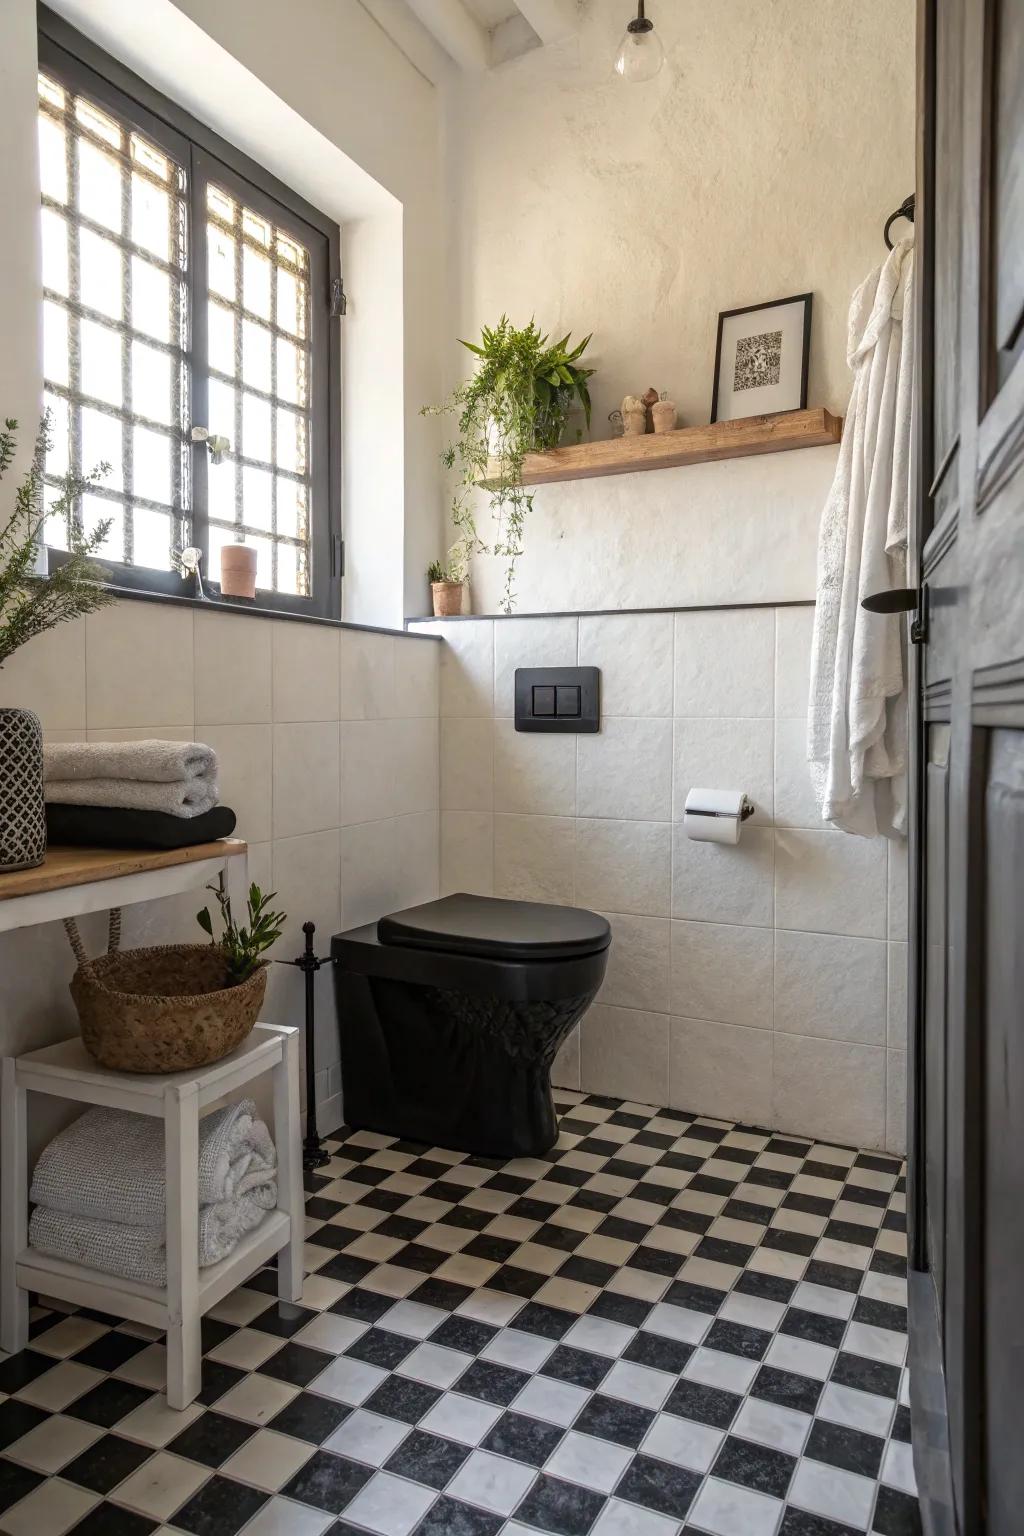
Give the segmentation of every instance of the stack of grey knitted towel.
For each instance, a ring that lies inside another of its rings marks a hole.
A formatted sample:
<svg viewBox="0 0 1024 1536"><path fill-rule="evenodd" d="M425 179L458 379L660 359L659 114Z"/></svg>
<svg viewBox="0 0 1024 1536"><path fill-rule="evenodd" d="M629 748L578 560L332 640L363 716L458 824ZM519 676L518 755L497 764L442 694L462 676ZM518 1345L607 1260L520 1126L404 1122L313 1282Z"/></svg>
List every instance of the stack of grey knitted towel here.
<svg viewBox="0 0 1024 1536"><path fill-rule="evenodd" d="M218 804L217 759L213 750L204 744L148 739L128 742L80 742L48 744L44 747L44 792L47 803L153 811L191 819L209 811Z"/></svg>
<svg viewBox="0 0 1024 1536"><path fill-rule="evenodd" d="M29 1193L34 1206L29 1229L29 1246L43 1253L159 1287L166 1285L166 1192L164 1126L159 1118L98 1106L87 1111L49 1143L36 1165ZM198 1184L199 1216L199 1263L202 1268L226 1258L246 1233L254 1229L277 1204L276 1151L266 1125L257 1116L255 1103L247 1098L208 1115L200 1121Z"/></svg>

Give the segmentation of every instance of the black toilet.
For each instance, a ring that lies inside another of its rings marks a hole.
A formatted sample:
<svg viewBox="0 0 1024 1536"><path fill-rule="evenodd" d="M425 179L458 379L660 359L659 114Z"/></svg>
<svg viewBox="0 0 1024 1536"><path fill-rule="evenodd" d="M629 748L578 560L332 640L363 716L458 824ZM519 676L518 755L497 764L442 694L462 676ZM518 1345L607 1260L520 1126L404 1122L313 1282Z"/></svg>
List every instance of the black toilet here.
<svg viewBox="0 0 1024 1536"><path fill-rule="evenodd" d="M561 1044L595 997L605 974L611 929L603 916L581 909L459 893L387 916L378 922L334 936L331 948L339 1022L345 1120L349 1125L419 1142L503 1158L543 1153L553 1145L558 1134L550 1087L550 1066Z"/></svg>

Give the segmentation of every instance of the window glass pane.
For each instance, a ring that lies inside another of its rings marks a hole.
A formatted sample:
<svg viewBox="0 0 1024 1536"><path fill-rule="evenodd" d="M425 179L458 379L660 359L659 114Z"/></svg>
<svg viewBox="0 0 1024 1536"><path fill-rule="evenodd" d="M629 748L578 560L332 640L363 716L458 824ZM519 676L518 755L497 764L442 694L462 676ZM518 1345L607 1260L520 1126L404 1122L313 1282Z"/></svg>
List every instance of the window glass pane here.
<svg viewBox="0 0 1024 1536"><path fill-rule="evenodd" d="M81 386L84 395L121 406L123 394L121 336L116 330L94 321L82 319L79 326Z"/></svg>
<svg viewBox="0 0 1024 1536"><path fill-rule="evenodd" d="M83 98L77 98L75 106L75 115L78 122L91 134L98 137L114 149L120 150L123 146L123 137L120 125L93 103Z"/></svg>
<svg viewBox="0 0 1024 1536"><path fill-rule="evenodd" d="M244 318L242 325L242 375L244 383L253 388L269 392L271 388L271 334L269 330L253 321Z"/></svg>
<svg viewBox="0 0 1024 1536"><path fill-rule="evenodd" d="M295 546L279 542L277 554L277 591L293 595L306 595L304 586L300 592L298 562L298 551Z"/></svg>
<svg viewBox="0 0 1024 1536"><path fill-rule="evenodd" d="M208 285L211 292L230 300L235 299L235 241L216 225L211 223L207 227L208 255Z"/></svg>
<svg viewBox="0 0 1024 1536"><path fill-rule="evenodd" d="M211 301L208 305L208 351L209 367L232 377L235 372L235 319L232 310Z"/></svg>
<svg viewBox="0 0 1024 1536"><path fill-rule="evenodd" d="M97 223L116 233L120 233L122 228L122 176L120 164L116 159L89 142L79 139L78 144L78 207L81 212Z"/></svg>
<svg viewBox="0 0 1024 1536"><path fill-rule="evenodd" d="M305 350L285 339L278 336L276 345L277 351L277 392L280 399L304 406L307 405L305 373Z"/></svg>
<svg viewBox="0 0 1024 1536"><path fill-rule="evenodd" d="M235 389L215 378L210 378L208 389L208 428L211 434L227 437L233 448L236 448Z"/></svg>
<svg viewBox="0 0 1024 1536"><path fill-rule="evenodd" d="M241 453L247 458L257 459L269 463L271 459L271 409L269 403L256 396L247 393L243 395L242 434Z"/></svg>
<svg viewBox="0 0 1024 1536"><path fill-rule="evenodd" d="M270 531L272 530L272 494L273 478L269 472L246 464L242 471L242 515L245 526Z"/></svg>
<svg viewBox="0 0 1024 1536"><path fill-rule="evenodd" d="M146 177L136 173L132 175L131 202L131 236L135 243L166 261L172 259L170 248L170 199L167 192L156 186Z"/></svg>
<svg viewBox="0 0 1024 1536"><path fill-rule="evenodd" d="M131 322L133 329L165 342L171 340L171 291L169 275L160 268L140 257L134 255L131 259Z"/></svg>
<svg viewBox="0 0 1024 1536"><path fill-rule="evenodd" d="M210 521L208 528L208 541L209 551L208 572L215 582L220 580L220 550L226 544L231 544L239 541L240 535L235 527L230 525L221 525Z"/></svg>
<svg viewBox="0 0 1024 1536"><path fill-rule="evenodd" d="M168 504L171 500L171 464L170 439L165 435L137 425L133 435L133 492L139 497Z"/></svg>
<svg viewBox="0 0 1024 1536"><path fill-rule="evenodd" d="M229 224L233 224L236 217L236 206L234 200L219 188L211 184L207 188L207 207L210 213Z"/></svg>
<svg viewBox="0 0 1024 1536"><path fill-rule="evenodd" d="M233 522L236 514L236 464L229 460L224 460L218 465L213 465L208 459L208 508L210 517L225 522Z"/></svg>
<svg viewBox="0 0 1024 1536"><path fill-rule="evenodd" d="M131 352L132 400L134 412L148 419L168 425L172 424L171 375L170 359L168 355L140 341L132 341Z"/></svg>
<svg viewBox="0 0 1024 1536"><path fill-rule="evenodd" d="M171 171L171 162L165 155L137 134L131 134L131 158L143 170L165 182L170 181Z"/></svg>
<svg viewBox="0 0 1024 1536"><path fill-rule="evenodd" d="M69 411L67 399L47 392L44 396L44 409L49 415L49 433L51 445L45 458L45 473L55 478L60 478L67 474L70 465L69 422Z"/></svg>
<svg viewBox="0 0 1024 1536"><path fill-rule="evenodd" d="M257 550L257 563L256 582L257 588L265 590L273 590L273 545L271 541L258 535L247 535L245 542Z"/></svg>
<svg viewBox="0 0 1024 1536"><path fill-rule="evenodd" d="M170 515L146 508L136 506L133 517L133 533L134 539L133 564L153 569L171 570L170 554L172 531L172 521Z"/></svg>
<svg viewBox="0 0 1024 1536"><path fill-rule="evenodd" d="M242 231L244 236L267 249L271 246L272 228L267 220L248 209L242 209Z"/></svg>
<svg viewBox="0 0 1024 1536"><path fill-rule="evenodd" d="M46 301L44 305L44 370L46 379L51 383L67 385L69 381L68 337L67 312L56 304Z"/></svg>
<svg viewBox="0 0 1024 1536"><path fill-rule="evenodd" d="M121 248L113 242L83 227L79 231L79 277L81 302L86 306L118 320L122 320L122 265Z"/></svg>
<svg viewBox="0 0 1024 1536"><path fill-rule="evenodd" d="M67 221L59 214L44 206L41 217L42 233L43 286L64 296L68 296L68 260Z"/></svg>
<svg viewBox="0 0 1024 1536"><path fill-rule="evenodd" d="M41 191L43 195L63 204L67 202L67 179L66 140L64 130L48 116L42 114L39 119L39 144Z"/></svg>
<svg viewBox="0 0 1024 1536"><path fill-rule="evenodd" d="M271 264L268 258L247 245L243 248L243 303L246 310L266 320L271 319Z"/></svg>
<svg viewBox="0 0 1024 1536"><path fill-rule="evenodd" d="M82 522L85 530L91 534L102 522L110 522L108 532L96 552L100 557L122 562L124 555L124 503L86 492L82 499Z"/></svg>
<svg viewBox="0 0 1024 1536"><path fill-rule="evenodd" d="M276 531L283 536L305 539L307 535L306 520L306 486L289 478L278 476L277 484Z"/></svg>
<svg viewBox="0 0 1024 1536"><path fill-rule="evenodd" d="M40 73L38 77L39 100L55 107L62 112L65 107L65 94L63 88L55 81Z"/></svg>
<svg viewBox="0 0 1024 1536"><path fill-rule="evenodd" d="M54 485L43 485L43 505L46 516L44 527L44 537L47 545L56 549L67 550L68 546L66 519L54 511L60 496L60 490Z"/></svg>
<svg viewBox="0 0 1024 1536"><path fill-rule="evenodd" d="M277 419L276 432L276 462L278 467L300 474L306 473L306 422L304 417L283 407L278 407L276 415Z"/></svg>
<svg viewBox="0 0 1024 1536"><path fill-rule="evenodd" d="M117 491L123 490L123 468L124 458L123 421L117 416L88 407L83 407L80 416L82 443L82 462L85 473L90 473L105 461L111 467L103 482L106 488Z"/></svg>

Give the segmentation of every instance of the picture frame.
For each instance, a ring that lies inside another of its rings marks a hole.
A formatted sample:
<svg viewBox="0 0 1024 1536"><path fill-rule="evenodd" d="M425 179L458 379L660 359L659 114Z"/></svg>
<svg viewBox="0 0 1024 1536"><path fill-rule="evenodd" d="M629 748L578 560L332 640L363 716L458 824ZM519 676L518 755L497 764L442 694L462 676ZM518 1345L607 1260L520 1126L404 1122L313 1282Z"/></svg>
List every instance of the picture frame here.
<svg viewBox="0 0 1024 1536"><path fill-rule="evenodd" d="M813 294L807 293L720 312L718 317L711 422L806 409Z"/></svg>

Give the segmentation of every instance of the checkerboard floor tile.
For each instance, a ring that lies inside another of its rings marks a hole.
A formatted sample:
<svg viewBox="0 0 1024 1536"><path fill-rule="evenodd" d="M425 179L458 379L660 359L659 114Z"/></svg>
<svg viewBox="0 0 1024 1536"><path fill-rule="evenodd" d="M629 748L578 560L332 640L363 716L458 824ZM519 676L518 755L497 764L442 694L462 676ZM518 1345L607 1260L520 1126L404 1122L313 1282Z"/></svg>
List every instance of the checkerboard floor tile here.
<svg viewBox="0 0 1024 1536"><path fill-rule="evenodd" d="M347 1128L328 1140L332 1160L307 1182L307 1277L301 1305L279 1303L271 1267L220 1303L205 1321L202 1396L184 1414L163 1401L164 1347L154 1330L42 1300L33 1308L30 1347L0 1362L0 1530L10 1536L280 1536L870 1536L919 1536L909 1439L903 1168L895 1159L641 1105L560 1091L560 1139L549 1155L503 1163Z"/></svg>

